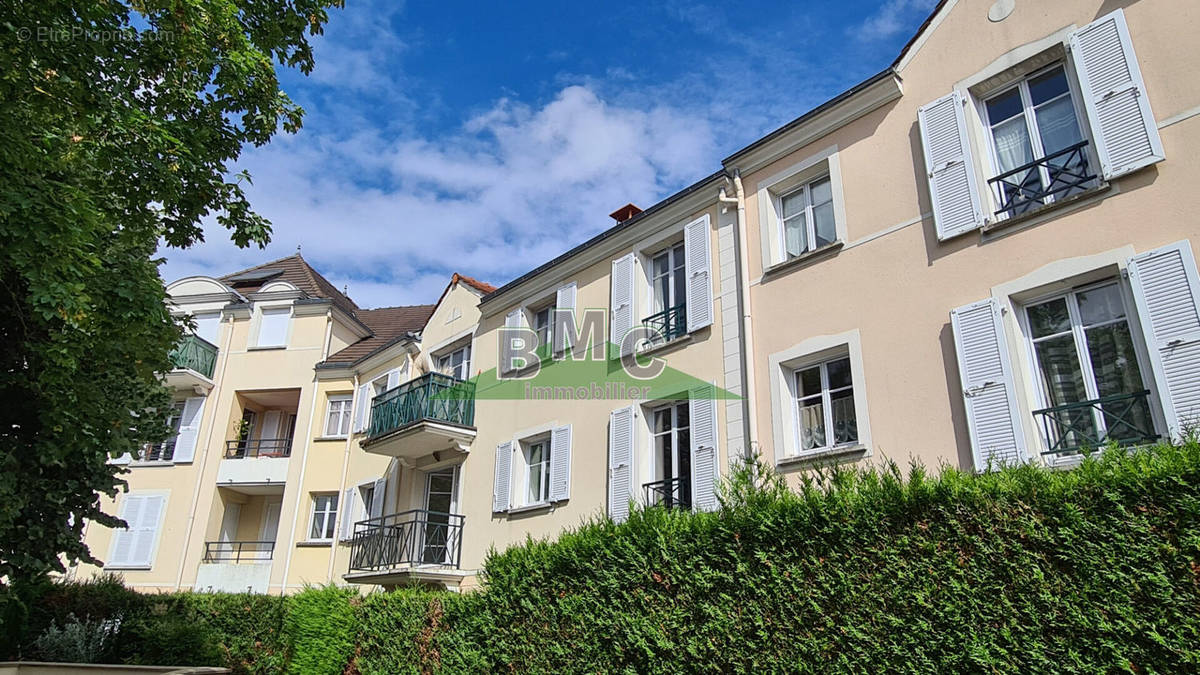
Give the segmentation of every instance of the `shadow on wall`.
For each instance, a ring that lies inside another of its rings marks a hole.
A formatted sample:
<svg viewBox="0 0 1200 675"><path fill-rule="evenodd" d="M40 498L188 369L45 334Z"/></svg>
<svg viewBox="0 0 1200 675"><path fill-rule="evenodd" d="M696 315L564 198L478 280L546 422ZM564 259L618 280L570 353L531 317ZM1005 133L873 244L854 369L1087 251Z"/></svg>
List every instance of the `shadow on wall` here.
<svg viewBox="0 0 1200 675"><path fill-rule="evenodd" d="M946 381L949 406L957 451L957 467L965 471L975 470L966 420L965 406L963 401L961 380L958 365L952 325L948 322L942 326L939 337Z"/></svg>

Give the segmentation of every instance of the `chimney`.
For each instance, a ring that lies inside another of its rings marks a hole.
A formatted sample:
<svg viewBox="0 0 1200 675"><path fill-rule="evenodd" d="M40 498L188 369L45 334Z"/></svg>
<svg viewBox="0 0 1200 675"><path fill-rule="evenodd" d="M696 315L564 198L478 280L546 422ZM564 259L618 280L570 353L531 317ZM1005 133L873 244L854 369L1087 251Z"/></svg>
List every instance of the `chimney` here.
<svg viewBox="0 0 1200 675"><path fill-rule="evenodd" d="M630 203L609 214L618 223L624 222L642 212L640 208L631 203Z"/></svg>

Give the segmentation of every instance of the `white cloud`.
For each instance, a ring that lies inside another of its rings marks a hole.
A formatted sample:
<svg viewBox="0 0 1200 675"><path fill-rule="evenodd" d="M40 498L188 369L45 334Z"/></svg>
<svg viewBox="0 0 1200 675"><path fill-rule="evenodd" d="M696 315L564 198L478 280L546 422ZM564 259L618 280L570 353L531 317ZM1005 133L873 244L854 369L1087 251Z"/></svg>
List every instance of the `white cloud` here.
<svg viewBox="0 0 1200 675"><path fill-rule="evenodd" d="M857 37L865 41L874 41L892 37L913 25L913 16L928 14L938 0L885 0L876 13L870 16L851 31Z"/></svg>

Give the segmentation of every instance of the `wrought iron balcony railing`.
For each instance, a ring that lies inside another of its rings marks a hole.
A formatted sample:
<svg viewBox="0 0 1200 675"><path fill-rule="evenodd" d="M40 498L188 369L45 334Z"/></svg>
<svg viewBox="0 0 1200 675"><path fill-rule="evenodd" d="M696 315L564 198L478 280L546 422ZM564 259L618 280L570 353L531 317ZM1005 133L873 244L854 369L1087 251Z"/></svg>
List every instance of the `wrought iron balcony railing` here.
<svg viewBox="0 0 1200 675"><path fill-rule="evenodd" d="M177 435L165 441L158 443L146 444L142 449L138 456L139 460L144 462L169 461L173 459L173 455L177 439Z"/></svg>
<svg viewBox="0 0 1200 675"><path fill-rule="evenodd" d="M1034 418L1039 420L1048 449L1043 454L1056 455L1100 448L1113 440L1121 445L1134 445L1153 442L1159 438L1155 431L1149 401L1150 390L1110 396L1088 401L1076 402L1033 411Z"/></svg>
<svg viewBox="0 0 1200 675"><path fill-rule="evenodd" d="M691 501L690 480L685 477L678 477L646 483L642 486L645 492L645 498L647 506L663 506L667 508L691 509Z"/></svg>
<svg viewBox="0 0 1200 675"><path fill-rule="evenodd" d="M195 335L186 335L169 354L170 361L176 369L189 369L207 378L212 378L218 350L216 346Z"/></svg>
<svg viewBox="0 0 1200 675"><path fill-rule="evenodd" d="M461 380L441 373L431 372L378 395L372 401L369 427L367 433L368 439L373 439L422 421L435 421L470 427L474 425L475 400L475 383Z"/></svg>
<svg viewBox="0 0 1200 675"><path fill-rule="evenodd" d="M289 457L293 440L289 438L272 438L246 439L227 440L225 458L230 459L235 459L259 457Z"/></svg>
<svg viewBox="0 0 1200 675"><path fill-rule="evenodd" d="M1087 148L1089 142L1085 140L990 179L989 183L996 191L999 207L995 212L997 216L1010 217L1034 210L1052 201L1082 192L1096 185L1096 174L1090 169Z"/></svg>
<svg viewBox="0 0 1200 675"><path fill-rule="evenodd" d="M652 340L652 344L661 344L670 341L687 334L686 302L669 308L645 318L642 323L662 338Z"/></svg>
<svg viewBox="0 0 1200 675"><path fill-rule="evenodd" d="M271 561L275 545L274 541L207 541L205 545L205 554L202 562L209 563L234 563Z"/></svg>
<svg viewBox="0 0 1200 675"><path fill-rule="evenodd" d="M457 569L460 565L462 532L466 516L423 510L413 510L356 522L351 542L349 572L371 572L418 565L430 565Z"/></svg>

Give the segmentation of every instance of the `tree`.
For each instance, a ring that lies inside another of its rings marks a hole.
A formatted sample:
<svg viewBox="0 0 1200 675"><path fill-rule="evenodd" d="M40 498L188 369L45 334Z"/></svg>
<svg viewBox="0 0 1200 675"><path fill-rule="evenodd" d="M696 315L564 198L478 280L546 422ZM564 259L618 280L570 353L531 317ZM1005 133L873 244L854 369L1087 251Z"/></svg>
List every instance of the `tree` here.
<svg viewBox="0 0 1200 675"><path fill-rule="evenodd" d="M238 246L266 245L271 225L252 210L242 189L246 174L231 176L230 167L246 144L263 145L279 130L296 132L303 113L280 89L275 64L309 73L314 64L309 38L322 32L328 9L343 5L340 0L0 0L0 576L18 580L64 569L64 562L97 562L81 541L86 521L113 527L124 523L100 511L100 494L114 495L125 483L111 459L165 437L167 394L160 376L170 368L167 354L181 335L181 326L169 313L155 255L160 243L184 248L202 239L201 221L211 217L226 228Z"/></svg>

